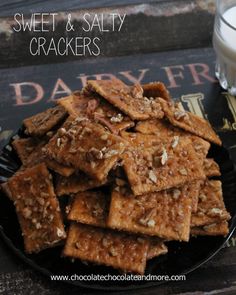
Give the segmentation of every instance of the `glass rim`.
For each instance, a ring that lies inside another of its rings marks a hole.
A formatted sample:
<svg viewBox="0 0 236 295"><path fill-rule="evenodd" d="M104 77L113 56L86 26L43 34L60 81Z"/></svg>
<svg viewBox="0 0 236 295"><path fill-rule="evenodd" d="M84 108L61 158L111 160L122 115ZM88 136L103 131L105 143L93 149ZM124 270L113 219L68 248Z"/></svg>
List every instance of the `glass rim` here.
<svg viewBox="0 0 236 295"><path fill-rule="evenodd" d="M236 31L236 27L232 25L223 17L222 12L220 12L219 8L221 0L217 0L217 13L222 21L229 27L235 31Z"/></svg>

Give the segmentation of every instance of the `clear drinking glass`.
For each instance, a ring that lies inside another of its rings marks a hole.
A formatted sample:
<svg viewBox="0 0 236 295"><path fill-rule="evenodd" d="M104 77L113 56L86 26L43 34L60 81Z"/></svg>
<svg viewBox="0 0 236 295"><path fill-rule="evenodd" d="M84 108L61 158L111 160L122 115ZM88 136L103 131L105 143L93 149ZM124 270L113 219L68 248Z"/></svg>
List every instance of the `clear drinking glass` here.
<svg viewBox="0 0 236 295"><path fill-rule="evenodd" d="M236 96L236 0L216 0L216 12L214 29L213 40L213 44L216 54L217 58L216 63L216 76L218 79L222 88L226 89L231 94Z"/></svg>

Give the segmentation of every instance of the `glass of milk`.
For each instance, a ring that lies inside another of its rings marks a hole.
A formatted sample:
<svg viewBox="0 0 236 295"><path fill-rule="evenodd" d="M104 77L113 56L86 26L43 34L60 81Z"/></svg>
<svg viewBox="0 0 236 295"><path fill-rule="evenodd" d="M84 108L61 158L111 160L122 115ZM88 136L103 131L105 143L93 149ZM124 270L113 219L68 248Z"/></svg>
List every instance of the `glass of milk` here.
<svg viewBox="0 0 236 295"><path fill-rule="evenodd" d="M236 96L236 0L216 0L216 12L214 29L213 40L213 44L216 54L217 58L216 65L216 76L218 79L222 88L226 89L229 93Z"/></svg>

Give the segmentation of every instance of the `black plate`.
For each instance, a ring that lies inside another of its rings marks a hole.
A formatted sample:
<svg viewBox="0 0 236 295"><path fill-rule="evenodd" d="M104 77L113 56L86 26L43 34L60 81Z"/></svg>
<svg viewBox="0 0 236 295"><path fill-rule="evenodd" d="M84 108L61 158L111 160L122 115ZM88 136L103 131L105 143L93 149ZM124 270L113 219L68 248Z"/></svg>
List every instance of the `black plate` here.
<svg viewBox="0 0 236 295"><path fill-rule="evenodd" d="M221 180L223 184L223 190L224 198L227 209L231 213L232 217L230 223L230 234L226 237L203 237L191 238L190 243L168 242L169 254L155 258L148 262L145 274L162 275L186 274L194 270L214 256L222 247L232 234L236 225L236 173L235 166L229 155L228 151L222 147L213 146L209 152L209 156L214 158L220 166L222 174ZM12 202L0 191L0 234L10 248L21 258L35 269L48 276L57 274L61 275L104 274L119 274L114 269L102 266L90 265L86 265L79 261L72 262L65 258L60 257L61 251L61 247L45 250L38 254L28 255L24 253L23 242L15 212ZM112 290L123 290L134 289L153 286L160 284L160 281L125 282L123 281L68 281L68 283L88 288ZM5 147L0 154L0 182L6 181L19 167L19 160L14 152Z"/></svg>

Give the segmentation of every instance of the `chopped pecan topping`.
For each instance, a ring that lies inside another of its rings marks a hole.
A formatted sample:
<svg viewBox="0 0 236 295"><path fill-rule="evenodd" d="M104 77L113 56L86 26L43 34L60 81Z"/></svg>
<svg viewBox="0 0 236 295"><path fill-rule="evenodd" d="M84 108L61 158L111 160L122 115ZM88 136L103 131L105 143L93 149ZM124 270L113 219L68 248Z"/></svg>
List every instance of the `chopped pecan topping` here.
<svg viewBox="0 0 236 295"><path fill-rule="evenodd" d="M179 120L183 118L187 118L188 116L186 112L181 110L177 110L179 111L175 111L174 115L177 121L178 120Z"/></svg>
<svg viewBox="0 0 236 295"><path fill-rule="evenodd" d="M143 88L138 84L137 84L133 86L131 91L131 95L135 98L139 99L143 97Z"/></svg>
<svg viewBox="0 0 236 295"><path fill-rule="evenodd" d="M109 250L109 254L114 257L118 256L118 254L117 250L113 247L112 246Z"/></svg>
<svg viewBox="0 0 236 295"><path fill-rule="evenodd" d="M172 148L176 148L179 142L179 136L174 136L172 143Z"/></svg>
<svg viewBox="0 0 236 295"><path fill-rule="evenodd" d="M162 152L161 159L161 164L164 165L166 164L164 163L166 163L168 159L168 155L166 150L164 147Z"/></svg>
<svg viewBox="0 0 236 295"><path fill-rule="evenodd" d="M149 172L149 176L148 174L150 180L155 183L156 183L157 179L157 177L153 170L150 170Z"/></svg>
<svg viewBox="0 0 236 295"><path fill-rule="evenodd" d="M188 174L187 170L185 168L181 168L180 170L179 168L179 173L184 176L187 176Z"/></svg>
<svg viewBox="0 0 236 295"><path fill-rule="evenodd" d="M80 248L80 243L78 242L75 243L75 248L78 249Z"/></svg>
<svg viewBox="0 0 236 295"><path fill-rule="evenodd" d="M31 217L32 213L32 211L28 208L27 207L23 209L22 212L22 213L25 219L26 218L27 219Z"/></svg>
<svg viewBox="0 0 236 295"><path fill-rule="evenodd" d="M178 199L181 194L181 191L178 189L174 189L173 192L173 197L174 199Z"/></svg>
<svg viewBox="0 0 236 295"><path fill-rule="evenodd" d="M86 154L86 159L91 162L92 161L96 160L103 159L103 152L94 147L90 149Z"/></svg>
<svg viewBox="0 0 236 295"><path fill-rule="evenodd" d="M119 113L117 115L110 118L110 121L113 123L119 123L123 121L123 115Z"/></svg>
<svg viewBox="0 0 236 295"><path fill-rule="evenodd" d="M57 228L57 236L59 237L63 237L64 236L64 232L59 228Z"/></svg>

